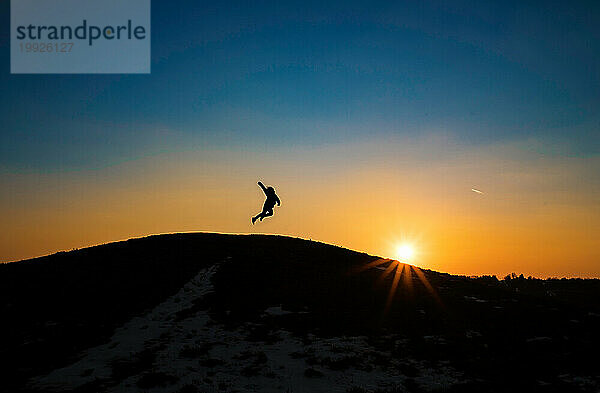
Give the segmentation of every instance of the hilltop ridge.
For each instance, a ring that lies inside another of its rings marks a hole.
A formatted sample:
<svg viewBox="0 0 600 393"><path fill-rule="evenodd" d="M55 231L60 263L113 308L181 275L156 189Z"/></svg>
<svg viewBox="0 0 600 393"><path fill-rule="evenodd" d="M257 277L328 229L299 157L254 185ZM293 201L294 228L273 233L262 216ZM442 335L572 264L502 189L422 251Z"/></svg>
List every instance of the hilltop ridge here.
<svg viewBox="0 0 600 393"><path fill-rule="evenodd" d="M356 387L373 392L372 380L408 391L434 391L438 389L501 391L593 391L598 385L597 369L585 360L600 349L596 333L600 327L599 280L498 280L488 277L474 279L405 266L401 274L389 274L390 262L373 256L322 243L281 236L189 233L153 236L102 245L0 266L0 290L2 313L6 318L1 330L3 368L11 371L5 385L9 391L31 388L26 381L85 359L85 354L114 340L115 330L171 304L165 324L178 331L201 321L222 332L245 332L239 343L259 342L278 349L285 342L310 348L335 339L336 345L352 347L353 355L345 354L341 364L331 356L300 351L288 359L289 364L304 364L316 391L337 375L353 375L364 384ZM162 349L144 366L131 375L114 365L97 385L61 386L60 390L88 391L118 389L129 383L140 383L149 370L159 368ZM214 365L202 354L193 375L222 374L235 369L224 353ZM265 371L271 356L284 356L274 350L264 354L266 360L245 378L250 382L275 376L285 381L285 372ZM174 391L183 375L173 375L165 391ZM163 344L170 348L187 339L172 335ZM363 337L360 346L346 342L344 337ZM437 373L444 377L437 386L429 376ZM202 387L217 386L217 378L213 376ZM250 366L241 359L240 370ZM397 375L386 381L385 375ZM294 381L297 387L305 380Z"/></svg>

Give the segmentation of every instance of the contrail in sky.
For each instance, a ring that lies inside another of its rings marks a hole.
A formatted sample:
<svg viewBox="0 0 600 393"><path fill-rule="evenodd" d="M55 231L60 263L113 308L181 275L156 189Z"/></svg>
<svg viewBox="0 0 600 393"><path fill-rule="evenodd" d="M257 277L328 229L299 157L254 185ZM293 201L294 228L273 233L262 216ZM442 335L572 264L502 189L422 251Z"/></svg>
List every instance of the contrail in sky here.
<svg viewBox="0 0 600 393"><path fill-rule="evenodd" d="M472 191L479 194L485 194L481 191L473 188L470 190Z"/></svg>

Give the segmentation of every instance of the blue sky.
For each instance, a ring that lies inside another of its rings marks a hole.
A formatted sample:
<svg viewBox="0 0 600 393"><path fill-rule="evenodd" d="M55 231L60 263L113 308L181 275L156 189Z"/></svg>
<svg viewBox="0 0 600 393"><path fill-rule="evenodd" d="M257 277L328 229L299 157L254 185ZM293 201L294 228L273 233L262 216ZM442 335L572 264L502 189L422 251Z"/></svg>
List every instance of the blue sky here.
<svg viewBox="0 0 600 393"><path fill-rule="evenodd" d="M152 6L152 75L9 75L8 28L1 37L0 114L3 120L0 144L0 166L7 170L70 170L105 165L164 150L240 146L276 149L280 146L338 143L367 139L375 135L416 134L433 131L448 132L467 146L526 137L545 139L563 147L555 151L562 154L598 154L600 131L600 5L596 2L408 2L392 4L385 2L276 2L238 3L185 1L174 4L154 0ZM0 10L5 27L9 25L9 1L3 1ZM174 140L157 137L163 129L178 135Z"/></svg>
<svg viewBox="0 0 600 393"><path fill-rule="evenodd" d="M421 266L462 274L505 274L513 271L527 274L599 277L597 237L600 227L600 2L455 1L381 2L172 2L153 0L151 75L9 75L8 26L0 36L0 216L0 262L149 234L198 230L242 233L262 231L321 240L382 256L391 256L399 239L413 239L418 246ZM263 201L256 180L275 186L283 202L280 211L258 228L248 220ZM9 26L9 1L1 1L0 21Z"/></svg>

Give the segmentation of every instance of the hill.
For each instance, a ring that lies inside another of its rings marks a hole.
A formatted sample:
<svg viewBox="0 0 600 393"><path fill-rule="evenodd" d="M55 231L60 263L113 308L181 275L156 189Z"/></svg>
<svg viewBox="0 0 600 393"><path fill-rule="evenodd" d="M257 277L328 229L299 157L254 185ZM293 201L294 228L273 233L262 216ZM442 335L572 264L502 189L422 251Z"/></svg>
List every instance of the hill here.
<svg viewBox="0 0 600 393"><path fill-rule="evenodd" d="M6 375L0 385L4 391L63 391L86 392L110 391L187 392L228 391L452 392L485 391L596 392L600 386L600 372L593 358L599 353L600 303L600 280L539 280L520 278L499 281L494 277L468 278L400 265L396 271L394 262L321 243L280 236L196 233L152 236L88 248L0 266L1 356Z"/></svg>

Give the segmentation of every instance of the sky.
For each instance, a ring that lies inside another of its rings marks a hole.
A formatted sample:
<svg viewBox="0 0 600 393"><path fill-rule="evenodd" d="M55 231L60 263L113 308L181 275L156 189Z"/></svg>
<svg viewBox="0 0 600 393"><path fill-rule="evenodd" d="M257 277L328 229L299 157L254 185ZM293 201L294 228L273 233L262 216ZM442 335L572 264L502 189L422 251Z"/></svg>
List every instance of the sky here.
<svg viewBox="0 0 600 393"><path fill-rule="evenodd" d="M540 277L600 277L600 153L600 4L596 2L511 1L331 2L242 2L152 1L151 75L11 75L9 51L10 2L3 0L0 4L0 89L0 259L5 262L149 234L191 231L282 234L327 242L389 258L399 244L410 243L415 249L414 265L457 274L505 274L513 272ZM274 186L283 203L273 217L252 227L250 219L262 207L263 197L256 181Z"/></svg>

